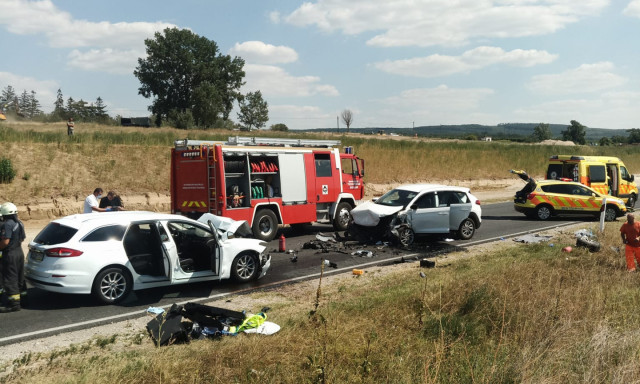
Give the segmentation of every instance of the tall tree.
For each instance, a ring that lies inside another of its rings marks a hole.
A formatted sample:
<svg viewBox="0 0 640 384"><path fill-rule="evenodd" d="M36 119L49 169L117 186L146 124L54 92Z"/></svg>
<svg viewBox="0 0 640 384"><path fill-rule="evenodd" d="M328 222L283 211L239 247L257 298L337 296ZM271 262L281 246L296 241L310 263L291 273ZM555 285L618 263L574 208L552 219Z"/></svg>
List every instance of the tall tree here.
<svg viewBox="0 0 640 384"><path fill-rule="evenodd" d="M7 85L7 87L3 89L0 98L0 102L4 104L12 102L16 99L17 95L15 90L11 85Z"/></svg>
<svg viewBox="0 0 640 384"><path fill-rule="evenodd" d="M192 111L193 118L196 125L207 128L213 127L216 122L224 113L224 104L222 98L215 85L207 81L205 81L195 88L193 94L193 99L194 105Z"/></svg>
<svg viewBox="0 0 640 384"><path fill-rule="evenodd" d="M546 140L548 140L552 138L552 133L549 124L541 123L539 123L534 129L533 135L534 139L540 142Z"/></svg>
<svg viewBox="0 0 640 384"><path fill-rule="evenodd" d="M147 58L139 58L134 74L140 82L139 94L147 98L154 97L150 110L156 117L156 125L160 125L163 119L166 119L170 111L181 113L196 109L196 104L203 101L199 95L210 93L210 85L214 86L222 106L214 108L210 105L201 107L198 117L204 125L214 124L210 120L213 110L221 110L223 119L227 119L235 101L241 96L239 89L244 83L244 59L221 55L215 42L185 29L167 28L162 33L156 32L153 39L145 39Z"/></svg>
<svg viewBox="0 0 640 384"><path fill-rule="evenodd" d="M583 145L586 144L586 138L585 140L586 130L587 127L574 120L571 120L570 124L565 131L562 131L563 140L573 141L574 143Z"/></svg>
<svg viewBox="0 0 640 384"><path fill-rule="evenodd" d="M254 127L258 129L265 126L265 125L268 120L268 103L263 99L260 91L251 92L244 96L240 102L240 111L238 114L238 118L241 123L250 130Z"/></svg>
<svg viewBox="0 0 640 384"><path fill-rule="evenodd" d="M626 131L629 133L628 139L628 143L633 144L640 143L640 129L636 128L633 128Z"/></svg>
<svg viewBox="0 0 640 384"><path fill-rule="evenodd" d="M351 110L346 109L342 111L341 116L343 122L346 126L347 128L347 132L349 132L349 129L353 121L353 114Z"/></svg>
<svg viewBox="0 0 640 384"><path fill-rule="evenodd" d="M64 100L63 95L61 89L57 90L56 100L54 103L54 107L53 114L57 117L61 119L65 118L65 113Z"/></svg>

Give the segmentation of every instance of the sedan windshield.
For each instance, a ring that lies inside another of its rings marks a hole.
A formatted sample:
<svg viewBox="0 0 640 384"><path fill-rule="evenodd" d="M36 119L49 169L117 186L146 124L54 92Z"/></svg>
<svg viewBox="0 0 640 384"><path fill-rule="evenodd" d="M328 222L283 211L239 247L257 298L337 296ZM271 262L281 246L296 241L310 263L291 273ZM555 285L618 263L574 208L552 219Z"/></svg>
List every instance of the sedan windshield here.
<svg viewBox="0 0 640 384"><path fill-rule="evenodd" d="M414 199L418 192L409 191L400 189L395 189L388 192L381 197L377 201L376 199L376 204L388 206L401 206L405 207Z"/></svg>

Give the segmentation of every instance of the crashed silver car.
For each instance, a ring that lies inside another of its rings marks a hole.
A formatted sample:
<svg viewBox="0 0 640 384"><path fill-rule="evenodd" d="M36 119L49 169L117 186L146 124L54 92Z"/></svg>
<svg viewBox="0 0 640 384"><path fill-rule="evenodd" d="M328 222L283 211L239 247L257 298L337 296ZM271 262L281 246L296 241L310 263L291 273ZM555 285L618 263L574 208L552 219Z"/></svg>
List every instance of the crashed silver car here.
<svg viewBox="0 0 640 384"><path fill-rule="evenodd" d="M351 211L352 221L349 232L362 241L390 239L395 239L404 245L410 245L414 240L416 234L447 234L454 233L460 239L468 240L472 238L476 230L481 224L481 209L480 200L470 193L469 188L434 184L412 184L400 186L388 192L378 199L366 202L358 206Z"/></svg>

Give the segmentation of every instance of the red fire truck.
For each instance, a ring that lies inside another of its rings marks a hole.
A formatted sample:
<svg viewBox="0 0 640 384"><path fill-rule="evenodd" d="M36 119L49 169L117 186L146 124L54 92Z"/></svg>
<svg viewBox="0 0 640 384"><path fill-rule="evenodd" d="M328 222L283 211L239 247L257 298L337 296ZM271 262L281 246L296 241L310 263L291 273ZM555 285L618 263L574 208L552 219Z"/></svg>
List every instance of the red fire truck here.
<svg viewBox="0 0 640 384"><path fill-rule="evenodd" d="M336 230L346 230L350 217L350 210L364 197L364 161L353 154L352 146L341 152L340 141L318 140L280 139L235 136L228 138L228 142L213 142L189 140L177 140L172 150L171 165L171 211L191 217L198 217L206 212L238 220L245 220L250 224L255 237L267 241L275 238L279 224L301 224L313 222L331 222Z"/></svg>

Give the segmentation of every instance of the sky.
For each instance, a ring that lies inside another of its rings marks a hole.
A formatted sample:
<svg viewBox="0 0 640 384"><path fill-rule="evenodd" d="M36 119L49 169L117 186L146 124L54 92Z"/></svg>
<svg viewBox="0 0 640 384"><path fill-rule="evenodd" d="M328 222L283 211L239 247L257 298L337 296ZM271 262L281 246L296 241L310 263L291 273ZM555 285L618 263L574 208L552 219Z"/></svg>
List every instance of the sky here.
<svg viewBox="0 0 640 384"><path fill-rule="evenodd" d="M640 27L640 0L312 0L308 1L282 0L108 0L0 0L0 90L10 84L18 93L35 91L44 111L51 112L58 88L65 98L94 102L100 96L111 116L147 116L151 100L138 95L140 83L133 74L138 58L146 57L144 41L168 27L186 29L217 43L221 54L244 58L246 78L241 93L260 90L269 107L269 125L283 123L291 129L346 128L339 116L344 109L353 112L352 128L383 127L405 128L434 125L524 123L570 124L573 119L590 128L630 129L640 127ZM230 118L238 122L236 110Z"/></svg>

